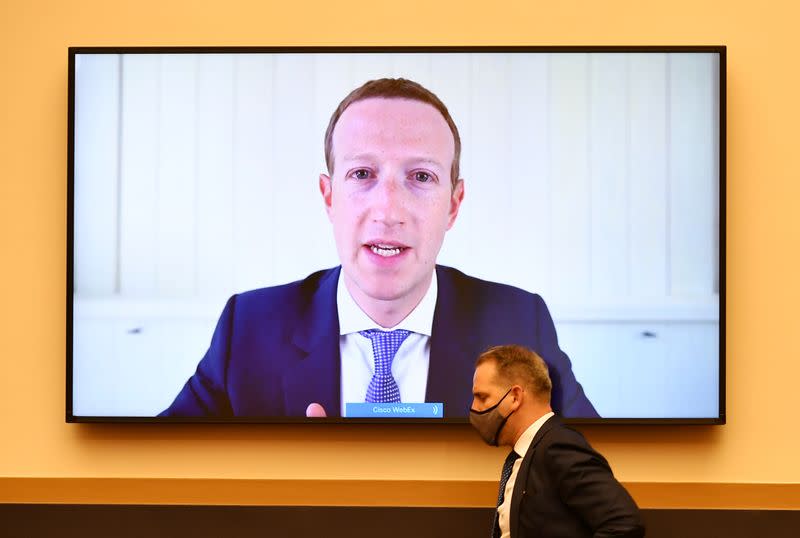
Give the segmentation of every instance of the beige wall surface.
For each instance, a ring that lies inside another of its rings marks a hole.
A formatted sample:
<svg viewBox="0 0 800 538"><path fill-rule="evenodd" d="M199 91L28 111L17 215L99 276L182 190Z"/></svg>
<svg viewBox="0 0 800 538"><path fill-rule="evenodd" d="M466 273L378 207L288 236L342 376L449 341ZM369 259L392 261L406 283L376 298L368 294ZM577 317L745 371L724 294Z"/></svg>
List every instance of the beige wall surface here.
<svg viewBox="0 0 800 538"><path fill-rule="evenodd" d="M0 477L96 477L355 480L495 480L502 453L484 446L468 427L278 426L77 425L64 423L67 85L67 46L192 45L728 45L727 308L728 425L720 427L585 427L590 440L607 456L621 479L628 482L800 483L800 437L797 433L800 358L795 341L798 331L800 225L795 205L800 198L798 169L798 10L793 2L601 1L533 1L411 0L402 3L359 0L332 2L215 1L82 1L0 0L0 296Z"/></svg>

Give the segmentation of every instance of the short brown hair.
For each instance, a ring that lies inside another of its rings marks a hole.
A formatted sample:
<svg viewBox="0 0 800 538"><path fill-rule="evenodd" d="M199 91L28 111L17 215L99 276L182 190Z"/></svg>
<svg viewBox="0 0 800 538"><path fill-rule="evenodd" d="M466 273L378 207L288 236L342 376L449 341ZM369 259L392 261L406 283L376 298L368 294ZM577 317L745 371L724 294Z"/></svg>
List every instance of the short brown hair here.
<svg viewBox="0 0 800 538"><path fill-rule="evenodd" d="M371 80L351 92L342 100L331 117L325 135L325 159L329 174L333 175L333 132L343 112L353 103L370 98L403 99L418 101L432 106L441 113L453 134L454 142L454 155L451 167L451 187L454 189L460 173L460 165L461 142L458 129L447 108L441 100L432 92L418 83L404 78L383 78L375 80Z"/></svg>
<svg viewBox="0 0 800 538"><path fill-rule="evenodd" d="M490 361L494 363L497 371L496 375L498 380L507 384L519 384L528 389L541 398L549 402L552 390L552 384L547 365L543 359L534 351L521 345L502 345L489 348L480 355L475 364L476 368L482 364Z"/></svg>

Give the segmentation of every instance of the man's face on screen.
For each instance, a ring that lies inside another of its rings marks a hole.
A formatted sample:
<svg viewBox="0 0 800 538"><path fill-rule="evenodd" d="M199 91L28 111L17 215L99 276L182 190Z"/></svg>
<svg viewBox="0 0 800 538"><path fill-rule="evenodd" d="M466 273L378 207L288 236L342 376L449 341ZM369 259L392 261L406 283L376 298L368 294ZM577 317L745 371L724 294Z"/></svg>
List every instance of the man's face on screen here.
<svg viewBox="0 0 800 538"><path fill-rule="evenodd" d="M400 304L410 301L413 309L427 290L444 237L455 221L463 194L463 185L460 180L452 189L450 174L454 153L453 135L441 114L430 105L417 101L402 99L369 98L352 104L342 114L333 133L333 175L320 175L320 187L332 225L345 280L351 295L364 308L364 302L387 301Z"/></svg>

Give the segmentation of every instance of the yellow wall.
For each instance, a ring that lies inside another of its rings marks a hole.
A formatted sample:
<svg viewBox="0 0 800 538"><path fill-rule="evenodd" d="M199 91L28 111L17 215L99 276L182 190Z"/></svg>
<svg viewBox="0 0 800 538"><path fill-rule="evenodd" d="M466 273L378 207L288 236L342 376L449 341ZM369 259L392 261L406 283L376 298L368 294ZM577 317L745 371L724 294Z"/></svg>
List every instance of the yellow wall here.
<svg viewBox="0 0 800 538"><path fill-rule="evenodd" d="M800 483L800 438L798 434L800 357L795 339L800 334L799 231L797 203L800 199L798 124L798 11L791 2L603 1L411 0L392 2L378 0L298 1L84 1L0 0L0 299L0 477L111 477L317 479L496 480L501 453L483 446L468 427L434 428L258 426L78 425L64 423L64 400L67 47L113 45L434 45L457 44L553 45L650 44L723 44L728 46L728 306L727 311L728 425L721 427L614 427L585 429L593 442L608 457L622 481Z"/></svg>

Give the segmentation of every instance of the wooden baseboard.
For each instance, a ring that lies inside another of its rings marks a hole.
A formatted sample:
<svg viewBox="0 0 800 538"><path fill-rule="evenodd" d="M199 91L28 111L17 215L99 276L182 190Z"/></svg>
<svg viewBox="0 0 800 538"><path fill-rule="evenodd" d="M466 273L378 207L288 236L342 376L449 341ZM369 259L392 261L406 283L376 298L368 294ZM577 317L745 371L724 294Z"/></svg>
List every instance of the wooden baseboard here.
<svg viewBox="0 0 800 538"><path fill-rule="evenodd" d="M493 507L498 483L487 481L352 480L195 479L169 478L64 478L0 477L0 503L177 505L307 506L457 507ZM743 509L800 510L800 484L676 483L630 482L624 483L641 508L664 509Z"/></svg>

